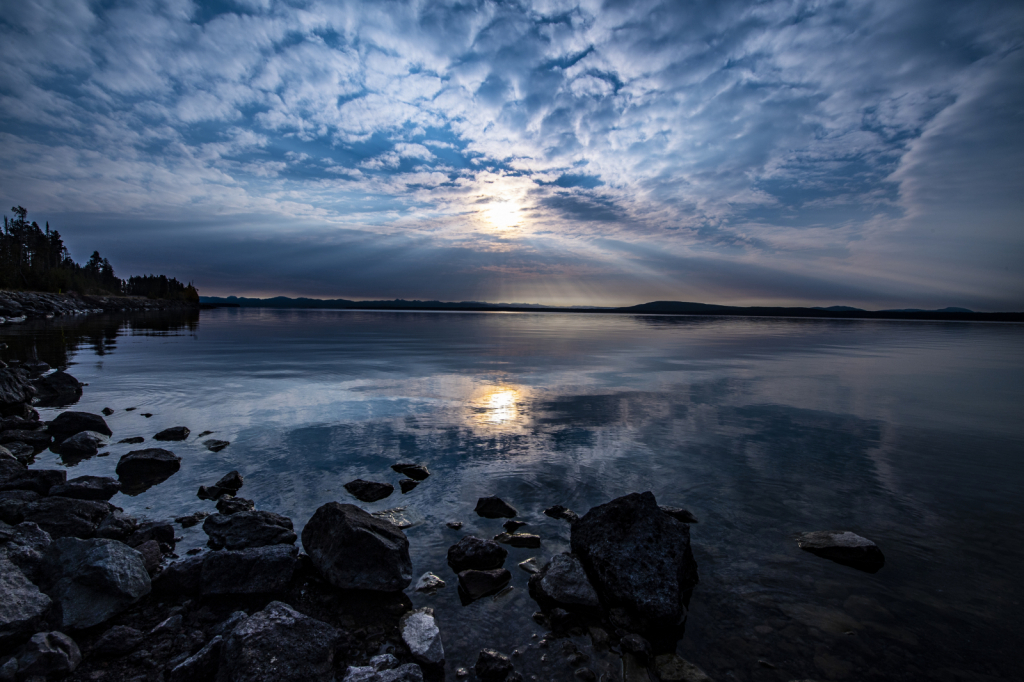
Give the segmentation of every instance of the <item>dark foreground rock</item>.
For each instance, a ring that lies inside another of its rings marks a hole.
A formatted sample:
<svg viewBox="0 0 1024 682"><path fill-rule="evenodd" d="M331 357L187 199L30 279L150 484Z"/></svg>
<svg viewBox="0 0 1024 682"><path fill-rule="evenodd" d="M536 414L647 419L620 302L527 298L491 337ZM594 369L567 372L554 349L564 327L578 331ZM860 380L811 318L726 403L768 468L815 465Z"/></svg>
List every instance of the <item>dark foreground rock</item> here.
<svg viewBox="0 0 1024 682"><path fill-rule="evenodd" d="M459 583L459 592L464 601L471 601L497 592L504 588L511 580L511 574L507 569L476 570L470 569L458 573Z"/></svg>
<svg viewBox="0 0 1024 682"><path fill-rule="evenodd" d="M255 509L254 501L249 499L225 495L220 497L217 501L216 508L221 514L230 515L242 512L251 511Z"/></svg>
<svg viewBox="0 0 1024 682"><path fill-rule="evenodd" d="M58 470L28 469L17 463L9 460L5 460L0 463L0 491L13 490L29 490L44 495L48 495L51 489L55 486L66 482L66 470ZM16 470L10 465L18 466L21 470Z"/></svg>
<svg viewBox="0 0 1024 682"><path fill-rule="evenodd" d="M10 561L33 583L38 583L45 555L52 541L51 536L34 523L24 522L16 525L0 528L0 556L4 556Z"/></svg>
<svg viewBox="0 0 1024 682"><path fill-rule="evenodd" d="M35 379L32 383L37 392L36 404L41 407L61 407L75 403L82 397L82 384L77 379L63 371L58 370L48 375Z"/></svg>
<svg viewBox="0 0 1024 682"><path fill-rule="evenodd" d="M22 648L18 655L18 680L57 680L62 679L74 671L82 661L82 656L76 643L64 633L54 631L36 633Z"/></svg>
<svg viewBox="0 0 1024 682"><path fill-rule="evenodd" d="M190 433L189 428L182 426L178 426L165 429L152 436L154 440L163 441L183 441L187 439Z"/></svg>
<svg viewBox="0 0 1024 682"><path fill-rule="evenodd" d="M84 431L91 431L100 433L106 436L112 436L112 432L102 416L91 413L70 411L62 413L49 423L48 430L55 440L60 442L71 436Z"/></svg>
<svg viewBox="0 0 1024 682"><path fill-rule="evenodd" d="M490 649L485 649L480 652L474 668L477 677L483 682L504 682L509 675L513 672L514 667L509 657L497 651Z"/></svg>
<svg viewBox="0 0 1024 682"><path fill-rule="evenodd" d="M374 502L389 497L394 491L394 486L389 484L356 479L344 485L345 489L356 498L364 502Z"/></svg>
<svg viewBox="0 0 1024 682"><path fill-rule="evenodd" d="M340 589L363 589L390 592L404 590L413 579L408 540L403 532L392 524L377 518L353 505L331 502L320 507L306 525L302 534L302 544L312 563L331 584Z"/></svg>
<svg viewBox="0 0 1024 682"><path fill-rule="evenodd" d="M305 616L282 602L271 602L264 610L254 614L238 625L226 639L221 656L217 678L218 682L327 682L333 678L334 651L341 634L328 624Z"/></svg>
<svg viewBox="0 0 1024 682"><path fill-rule="evenodd" d="M291 519L269 511L246 511L229 515L213 514L205 519L203 529L209 537L208 545L213 549L225 549L234 550L280 544L293 544L297 538Z"/></svg>
<svg viewBox="0 0 1024 682"><path fill-rule="evenodd" d="M118 614L151 590L151 582L141 554L121 542L104 539L81 540L74 538L62 538L54 541L48 550L43 588L62 608L62 628L82 629L99 624Z"/></svg>
<svg viewBox="0 0 1024 682"><path fill-rule="evenodd" d="M798 546L804 550L832 561L874 574L884 566L884 555L875 543L850 531L817 531L800 534L797 538Z"/></svg>
<svg viewBox="0 0 1024 682"><path fill-rule="evenodd" d="M698 581L697 567L690 548L689 527L661 511L652 492L627 495L593 508L571 527L571 552L579 558L591 583L606 606L623 608L645 628L670 627L682 623L692 590Z"/></svg>
<svg viewBox="0 0 1024 682"><path fill-rule="evenodd" d="M0 415L5 416L17 414L22 410L24 405L30 402L37 392L32 385L29 374L24 370L4 367L0 369Z"/></svg>
<svg viewBox="0 0 1024 682"><path fill-rule="evenodd" d="M242 594L270 594L282 592L287 588L294 574L298 550L294 545L281 544L235 551L225 550L211 552L203 558L200 576L200 590L207 595Z"/></svg>
<svg viewBox="0 0 1024 682"><path fill-rule="evenodd" d="M49 496L58 496L84 500L107 501L122 489L119 481L110 477L88 476L81 476L55 486L49 492Z"/></svg>
<svg viewBox="0 0 1024 682"><path fill-rule="evenodd" d="M0 491L0 521L13 525L21 523L24 519L24 507L31 502L40 499L41 495L37 492L25 490L12 490L8 491Z"/></svg>
<svg viewBox="0 0 1024 682"><path fill-rule="evenodd" d="M582 565L578 558L570 554L555 555L538 573L531 576L529 583L529 591L532 598L546 611L555 608L561 608L569 611L596 612L600 610L601 605L597 594L590 582Z"/></svg>
<svg viewBox="0 0 1024 682"><path fill-rule="evenodd" d="M150 448L141 450L132 451L121 457L115 470L122 484L122 489L125 494L136 495L164 481L180 469L181 458L169 451L158 448Z"/></svg>
<svg viewBox="0 0 1024 682"><path fill-rule="evenodd" d="M52 600L26 577L19 568L0 553L0 647L28 636L44 627L52 608Z"/></svg>
<svg viewBox="0 0 1024 682"><path fill-rule="evenodd" d="M100 447L107 443L108 438L102 434L92 431L83 431L67 438L56 447L65 461L73 462L92 457L98 454Z"/></svg>
<svg viewBox="0 0 1024 682"><path fill-rule="evenodd" d="M23 509L23 520L35 523L53 538L73 537L78 538L90 538L94 536L103 520L113 512L113 506L106 502L60 497L47 497L28 504Z"/></svg>
<svg viewBox="0 0 1024 682"><path fill-rule="evenodd" d="M6 430L0 434L0 443L5 445L17 443L22 443L33 448L34 453L40 452L50 446L53 439L50 433L45 430L39 429L16 429L14 430Z"/></svg>
<svg viewBox="0 0 1024 682"><path fill-rule="evenodd" d="M448 564L456 574L468 569L481 570L488 570L502 567L508 554L507 550L496 542L471 536L465 536L457 543L449 548L447 556Z"/></svg>
<svg viewBox="0 0 1024 682"><path fill-rule="evenodd" d="M415 488L420 482L412 479L406 478L399 481L400 488L402 493L406 494Z"/></svg>
<svg viewBox="0 0 1024 682"><path fill-rule="evenodd" d="M475 509L476 513L481 516L487 518L512 518L517 516L517 510L498 497L484 497L479 499Z"/></svg>
<svg viewBox="0 0 1024 682"><path fill-rule="evenodd" d="M400 463L391 466L392 470L398 473L416 481L422 481L431 475L425 464L409 463Z"/></svg>

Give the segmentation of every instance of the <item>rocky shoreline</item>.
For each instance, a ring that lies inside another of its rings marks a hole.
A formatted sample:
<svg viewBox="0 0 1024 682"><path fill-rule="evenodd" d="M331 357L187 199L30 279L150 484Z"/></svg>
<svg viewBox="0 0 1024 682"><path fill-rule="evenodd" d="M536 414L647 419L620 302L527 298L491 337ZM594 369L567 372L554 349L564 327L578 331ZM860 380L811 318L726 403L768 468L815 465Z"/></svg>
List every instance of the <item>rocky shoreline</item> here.
<svg viewBox="0 0 1024 682"><path fill-rule="evenodd" d="M81 398L82 385L70 375L37 362L0 368L0 680L219 681L302 680L350 682L434 682L445 678L444 635L430 607L414 609L407 591L431 594L445 587L445 580L431 571L414 581L409 541L402 529L412 524L399 508L371 514L355 505L330 502L319 507L296 534L293 519L262 509L241 495L246 481L234 470L196 491L211 509L164 520L135 519L108 501L119 491L143 492L176 475L182 459L170 449L190 436L187 426L165 429L152 437L161 447L144 447L121 456L113 477L82 476L68 480L67 471L29 468L46 448L72 459L95 456L115 436L102 415L69 410L42 422L34 406L66 406ZM699 576L690 543L690 525L698 520L685 509L658 505L652 492L628 494L578 514L557 504L542 511L571 525L571 550L542 564L530 558L512 569L529 572L529 594L538 607L532 619L547 632L534 645L541 650L558 648L581 682L696 682L710 679L700 669L676 655ZM505 547L540 547L540 537L522 530L518 509L497 497L483 497L469 513L502 521L504 530L492 539L466 535L448 549L447 561L463 604L506 593L511 579ZM876 545L851 533L816 532L798 539L806 551L871 572L885 563ZM456 677L501 682L524 680L515 651L480 650L473 668L457 668ZM344 487L363 502L380 500L395 491L390 483L356 480ZM392 465L404 493L432 474L424 463L402 462ZM176 555L177 532L202 523L208 546ZM230 446L225 440L202 441L211 452ZM573 642L588 639L588 654Z"/></svg>
<svg viewBox="0 0 1024 682"><path fill-rule="evenodd" d="M59 294L39 292L0 290L0 325L22 322L33 319L48 319L60 316L96 313L129 312L143 312L198 309L197 305L177 301L121 296L94 296L74 294Z"/></svg>

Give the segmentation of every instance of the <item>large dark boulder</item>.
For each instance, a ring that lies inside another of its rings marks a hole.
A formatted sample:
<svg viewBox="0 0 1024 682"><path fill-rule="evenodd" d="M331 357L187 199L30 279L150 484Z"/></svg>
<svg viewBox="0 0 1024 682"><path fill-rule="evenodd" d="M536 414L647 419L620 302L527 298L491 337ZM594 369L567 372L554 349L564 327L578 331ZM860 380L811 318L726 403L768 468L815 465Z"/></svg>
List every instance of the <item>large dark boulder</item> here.
<svg viewBox="0 0 1024 682"><path fill-rule="evenodd" d="M484 497L479 499L475 509L476 513L481 516L487 518L512 518L517 516L517 510L500 498L496 497Z"/></svg>
<svg viewBox="0 0 1024 682"><path fill-rule="evenodd" d="M469 602L497 592L504 588L511 581L511 574L507 569L500 568L488 570L479 570L469 569L458 573L460 598L465 602Z"/></svg>
<svg viewBox="0 0 1024 682"><path fill-rule="evenodd" d="M570 611L595 612L600 610L600 602L597 594L587 577L585 570L578 558L570 554L560 554L555 556L537 573L531 576L529 582L529 593L545 612L557 607Z"/></svg>
<svg viewBox="0 0 1024 682"><path fill-rule="evenodd" d="M99 448L107 443L108 438L102 434L91 431L83 431L67 438L54 448L59 452L65 462L74 463L94 456L99 453Z"/></svg>
<svg viewBox="0 0 1024 682"><path fill-rule="evenodd" d="M449 566L457 573L468 569L485 570L501 568L508 554L507 550L496 542L471 536L465 536L457 543L449 548L447 556Z"/></svg>
<svg viewBox="0 0 1024 682"><path fill-rule="evenodd" d="M571 527L571 548L582 564L591 583L606 606L623 608L646 628L678 625L684 619L692 589L698 583L697 568L690 546L689 527L661 511L652 492L629 494L593 508Z"/></svg>
<svg viewBox="0 0 1024 682"><path fill-rule="evenodd" d="M23 508L24 520L34 522L54 539L67 537L86 538L93 537L104 518L111 514L114 509L108 502L84 500L62 497L46 497L30 503Z"/></svg>
<svg viewBox="0 0 1024 682"><path fill-rule="evenodd" d="M234 550L280 544L293 544L297 538L291 519L269 511L246 511L229 515L213 514L205 519L203 529L209 537L208 544L212 549L225 549Z"/></svg>
<svg viewBox="0 0 1024 682"><path fill-rule="evenodd" d="M61 538L54 541L48 550L42 588L62 607L62 627L78 629L90 627L106 621L124 610L151 590L151 581L142 556L139 552L116 540L101 539L81 540L74 538Z"/></svg>
<svg viewBox="0 0 1024 682"><path fill-rule="evenodd" d="M29 636L44 627L52 607L52 600L26 577L19 568L0 552L0 647Z"/></svg>
<svg viewBox="0 0 1024 682"><path fill-rule="evenodd" d="M124 542L131 547L137 547L150 541L156 541L166 551L173 551L175 544L175 533L173 525L167 521L148 521L137 525Z"/></svg>
<svg viewBox="0 0 1024 682"><path fill-rule="evenodd" d="M0 434L0 444L23 443L33 448L33 452L37 453L49 447L52 441L52 436L48 431L39 429L30 430L24 429L16 429L14 430L6 430Z"/></svg>
<svg viewBox="0 0 1024 682"><path fill-rule="evenodd" d="M375 502L384 499L392 494L394 490L394 486L390 484L361 480L363 479L356 479L344 485L345 489L356 498L364 502Z"/></svg>
<svg viewBox="0 0 1024 682"><path fill-rule="evenodd" d="M82 661L82 656L78 646L71 638L62 632L54 631L36 633L22 648L18 655L18 680L59 680L66 677L75 670Z"/></svg>
<svg viewBox="0 0 1024 682"><path fill-rule="evenodd" d="M298 549L293 545L280 544L234 551L224 550L207 553L203 561L200 576L202 593L207 595L240 594L271 594L283 592L287 589L295 571Z"/></svg>
<svg viewBox="0 0 1024 682"><path fill-rule="evenodd" d="M11 476L4 480L0 476L0 491L13 490L29 490L42 495L47 495L53 487L66 482L66 470L26 469L20 472L12 472ZM10 461L5 459L5 463Z"/></svg>
<svg viewBox="0 0 1024 682"><path fill-rule="evenodd" d="M37 392L36 404L41 407L62 407L73 404L81 398L83 392L81 383L72 376L63 371L59 370L48 375L36 379L31 383Z"/></svg>
<svg viewBox="0 0 1024 682"><path fill-rule="evenodd" d="M426 465L414 463L400 463L391 466L392 470L409 478L415 481L422 481L429 477L430 473Z"/></svg>
<svg viewBox="0 0 1024 682"><path fill-rule="evenodd" d="M109 437L112 433L102 416L90 413L69 411L60 414L50 422L47 428L56 441L60 442L71 436L84 431L91 431L103 434Z"/></svg>
<svg viewBox="0 0 1024 682"><path fill-rule="evenodd" d="M169 451L158 448L150 448L141 450L132 451L121 457L115 470L122 484L122 491L129 495L137 495L151 487L164 481L180 469L181 458Z"/></svg>
<svg viewBox="0 0 1024 682"><path fill-rule="evenodd" d="M153 581L153 589L161 593L175 596L184 595L194 595L200 593L202 586L202 572L206 555L185 556L181 561L170 562Z"/></svg>
<svg viewBox="0 0 1024 682"><path fill-rule="evenodd" d="M95 476L82 476L69 480L64 483L53 486L49 491L49 495L73 498L77 499L107 501L122 489L120 482L114 478Z"/></svg>
<svg viewBox="0 0 1024 682"><path fill-rule="evenodd" d="M409 552L409 543L403 531L392 524L376 517L353 505L330 502L320 507L306 525L302 534L302 544L312 563L331 584L340 589L363 589L387 592L404 590L412 580L412 568Z"/></svg>
<svg viewBox="0 0 1024 682"><path fill-rule="evenodd" d="M6 526L0 534L0 556L6 556L31 582L38 582L47 550L52 542L51 536L34 523L24 522L13 526Z"/></svg>
<svg viewBox="0 0 1024 682"><path fill-rule="evenodd" d="M136 519L115 508L110 514L103 519L96 531L95 536L97 537L124 541L129 537L137 530L138 524Z"/></svg>
<svg viewBox="0 0 1024 682"><path fill-rule="evenodd" d="M13 525L20 523L24 520L24 507L30 503L39 499L42 496L37 492L25 490L0 491L0 521Z"/></svg>
<svg viewBox="0 0 1024 682"><path fill-rule="evenodd" d="M875 543L850 531L814 531L800 534L797 539L799 548L821 557L870 573L875 573L884 566L884 555Z"/></svg>
<svg viewBox="0 0 1024 682"><path fill-rule="evenodd" d="M36 393L36 389L32 386L29 374L22 369L6 368L0 368L0 413L4 416L18 414L20 405L30 402Z"/></svg>
<svg viewBox="0 0 1024 682"><path fill-rule="evenodd" d="M275 601L242 622L227 636L222 651L217 678L219 682L327 682L333 678L334 652L341 635L336 629L325 623L303 615L286 604Z"/></svg>

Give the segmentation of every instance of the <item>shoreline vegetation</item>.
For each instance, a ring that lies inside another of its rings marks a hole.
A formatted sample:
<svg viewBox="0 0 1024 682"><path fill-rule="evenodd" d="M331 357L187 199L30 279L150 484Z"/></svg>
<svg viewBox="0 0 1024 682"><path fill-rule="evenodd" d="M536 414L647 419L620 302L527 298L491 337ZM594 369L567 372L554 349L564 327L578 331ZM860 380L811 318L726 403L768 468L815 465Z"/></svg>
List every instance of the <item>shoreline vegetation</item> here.
<svg viewBox="0 0 1024 682"><path fill-rule="evenodd" d="M240 307L249 308L369 310L472 312L541 312L607 314L766 317L783 317L841 319L880 319L903 320L1024 322L1024 312L976 312L960 308L948 308L937 310L924 310L910 309L870 311L844 306L833 306L828 308L767 306L731 306L675 301L657 301L627 307L547 306L536 304L493 304L473 301L449 302L395 299L389 300L357 301L344 299L323 299L276 297L272 298L222 297L200 296L200 305L204 308Z"/></svg>

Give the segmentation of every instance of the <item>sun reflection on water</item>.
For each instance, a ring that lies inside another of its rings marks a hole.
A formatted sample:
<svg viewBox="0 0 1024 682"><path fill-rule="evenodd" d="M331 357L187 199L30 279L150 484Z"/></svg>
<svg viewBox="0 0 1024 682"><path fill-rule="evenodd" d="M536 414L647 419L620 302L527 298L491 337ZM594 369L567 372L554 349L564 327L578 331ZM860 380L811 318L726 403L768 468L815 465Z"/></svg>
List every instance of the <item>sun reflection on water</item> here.
<svg viewBox="0 0 1024 682"><path fill-rule="evenodd" d="M472 401L472 405L475 421L481 424L491 426L502 426L519 424L523 417L521 407L524 396L523 389L506 385L496 385L486 387L478 398Z"/></svg>

